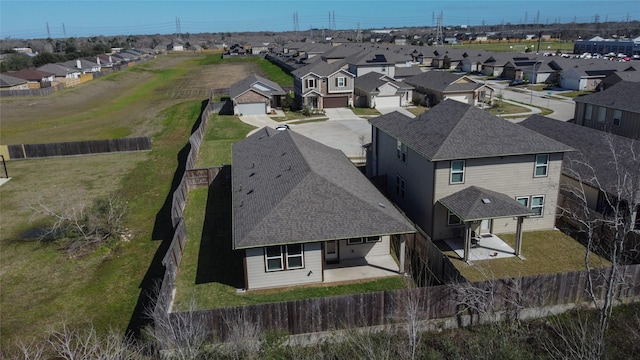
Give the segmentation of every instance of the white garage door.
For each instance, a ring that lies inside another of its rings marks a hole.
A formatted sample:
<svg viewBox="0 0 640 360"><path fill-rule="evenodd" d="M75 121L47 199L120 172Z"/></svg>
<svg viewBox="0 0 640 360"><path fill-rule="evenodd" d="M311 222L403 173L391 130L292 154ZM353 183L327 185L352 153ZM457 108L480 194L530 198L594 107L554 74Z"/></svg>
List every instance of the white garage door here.
<svg viewBox="0 0 640 360"><path fill-rule="evenodd" d="M264 103L246 103L242 104L238 104L238 112L243 115L251 115L266 114L266 104Z"/></svg>
<svg viewBox="0 0 640 360"><path fill-rule="evenodd" d="M385 97L376 97L375 100L375 107L378 108L400 107L400 97L398 96L389 96Z"/></svg>

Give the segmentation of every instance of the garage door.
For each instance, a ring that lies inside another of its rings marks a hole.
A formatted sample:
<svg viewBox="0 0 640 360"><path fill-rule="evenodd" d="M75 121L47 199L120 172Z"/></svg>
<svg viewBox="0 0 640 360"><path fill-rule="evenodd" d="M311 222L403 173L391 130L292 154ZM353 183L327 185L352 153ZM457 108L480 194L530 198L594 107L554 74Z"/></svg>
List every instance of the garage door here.
<svg viewBox="0 0 640 360"><path fill-rule="evenodd" d="M345 97L326 97L323 102L324 108L333 108L348 107L348 96L343 96Z"/></svg>
<svg viewBox="0 0 640 360"><path fill-rule="evenodd" d="M400 107L400 97L398 96L388 96L384 97L376 97L375 100L375 107L378 108Z"/></svg>
<svg viewBox="0 0 640 360"><path fill-rule="evenodd" d="M243 115L251 115L266 114L266 104L264 103L246 103L242 104L238 104L238 112Z"/></svg>

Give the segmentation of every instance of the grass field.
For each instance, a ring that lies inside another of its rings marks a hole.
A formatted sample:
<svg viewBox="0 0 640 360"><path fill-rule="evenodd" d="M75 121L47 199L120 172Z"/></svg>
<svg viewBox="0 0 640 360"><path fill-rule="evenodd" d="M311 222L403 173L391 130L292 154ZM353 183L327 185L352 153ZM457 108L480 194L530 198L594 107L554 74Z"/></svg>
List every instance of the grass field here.
<svg viewBox="0 0 640 360"><path fill-rule="evenodd" d="M180 153L186 143L210 87L226 87L256 70L256 65L251 63L222 63L212 67L201 65L202 56L165 56L136 67L42 98L2 98L2 143L34 143L96 139L128 135L147 135L152 137L152 152L101 155L8 162L7 167L12 180L0 187L0 284L0 346L19 339L26 341L33 337L46 337L49 331L65 322L72 327L92 322L100 332L109 328L124 332L140 297L140 288L160 243L170 225L162 215L169 196ZM134 237L113 249L103 248L93 254L79 258L69 257L55 245L45 245L26 239L24 235L40 222L31 223L27 205L41 199L55 206L85 203L102 194L118 194L128 201L129 210L126 225Z"/></svg>
<svg viewBox="0 0 640 360"><path fill-rule="evenodd" d="M488 51L503 52L524 52L526 48L529 48L534 54L538 48L538 44L537 41L520 41L518 42L476 42L450 46L453 48L462 48L479 49ZM551 52L555 53L556 51L567 52L573 51L574 42L541 41L540 46L540 53Z"/></svg>

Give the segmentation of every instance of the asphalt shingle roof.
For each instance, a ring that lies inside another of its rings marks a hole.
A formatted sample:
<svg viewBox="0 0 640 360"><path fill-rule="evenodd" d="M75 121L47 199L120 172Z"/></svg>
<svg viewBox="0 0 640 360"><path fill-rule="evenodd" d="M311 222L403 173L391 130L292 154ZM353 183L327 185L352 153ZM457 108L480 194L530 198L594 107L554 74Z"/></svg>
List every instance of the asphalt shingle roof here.
<svg viewBox="0 0 640 360"><path fill-rule="evenodd" d="M597 188L601 188L605 191L614 194L621 190L618 174L626 174L627 186L624 192L630 194L640 189L640 142L624 137L583 126L564 122L537 115L534 115L519 123L520 125L562 142L575 149L577 151L565 153L563 160L563 174L572 178L577 179Z"/></svg>
<svg viewBox="0 0 640 360"><path fill-rule="evenodd" d="M397 112L390 113L368 120L372 125L394 138L399 140L429 160L433 161L544 153L549 153L571 151L571 147L526 128L469 105L451 99L447 99L414 119Z"/></svg>
<svg viewBox="0 0 640 360"><path fill-rule="evenodd" d="M401 89L413 89L410 85L400 82L386 78L383 74L375 72L369 72L369 73L356 77L354 81L354 85L356 88L364 90L368 92L372 92L377 91L379 87L385 84L390 83L396 86Z"/></svg>
<svg viewBox="0 0 640 360"><path fill-rule="evenodd" d="M640 82L621 81L603 91L590 94L575 98L574 101L577 103L583 103L590 104L637 113L640 113Z"/></svg>
<svg viewBox="0 0 640 360"><path fill-rule="evenodd" d="M319 76L324 77L328 76L340 70L345 66L345 62L343 60L339 60L330 64L324 61L318 61L298 69L292 72L293 75L300 78L310 73L313 73ZM344 71L348 73L345 69Z"/></svg>
<svg viewBox="0 0 640 360"><path fill-rule="evenodd" d="M498 218L534 215L532 211L507 195L475 186L471 186L464 189L439 200L440 203L450 210L463 221L469 221L485 219Z"/></svg>
<svg viewBox="0 0 640 360"><path fill-rule="evenodd" d="M431 89L442 92L449 90L453 83L457 81L463 77L463 75L450 73L451 72L432 70L405 79L404 82L409 84L427 89Z"/></svg>
<svg viewBox="0 0 640 360"><path fill-rule="evenodd" d="M0 74L0 87L9 87L17 85L26 83L27 81L23 79L17 78L9 75L5 73L1 73L3 74Z"/></svg>
<svg viewBox="0 0 640 360"><path fill-rule="evenodd" d="M233 99L238 96L250 89L264 96L269 98L273 95L285 95L286 93L278 84L262 77L254 74L246 78L237 82L230 86L230 97ZM259 86L253 86L260 83L272 89L266 89Z"/></svg>
<svg viewBox="0 0 640 360"><path fill-rule="evenodd" d="M341 151L326 146L292 131L278 131L268 128L264 128L232 146L232 172L234 249L293 243L300 243L390 234L415 232L414 227L366 178Z"/></svg>

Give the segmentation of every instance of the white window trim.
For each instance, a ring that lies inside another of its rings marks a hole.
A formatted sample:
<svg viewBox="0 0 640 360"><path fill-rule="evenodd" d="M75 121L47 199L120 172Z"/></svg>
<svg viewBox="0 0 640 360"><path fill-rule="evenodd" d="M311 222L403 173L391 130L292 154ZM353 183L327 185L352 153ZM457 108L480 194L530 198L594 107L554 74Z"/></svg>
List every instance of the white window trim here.
<svg viewBox="0 0 640 360"><path fill-rule="evenodd" d="M346 77L338 77L337 79L338 83L337 87L346 87Z"/></svg>
<svg viewBox="0 0 640 360"><path fill-rule="evenodd" d="M548 175L549 167L550 155L548 154L537 154L535 158L534 167L534 177L547 177ZM546 156L547 158L546 162L542 164L538 164L538 158L542 156ZM544 168L544 174L542 175L538 175L537 172L538 168Z"/></svg>
<svg viewBox="0 0 640 360"><path fill-rule="evenodd" d="M465 180L465 175L466 161L464 160L452 160L450 163L450 173L449 184L464 184ZM454 170L453 164L456 162L462 162L462 170ZM454 182L453 179L453 175L455 175L456 174L462 174L462 180L458 182Z"/></svg>
<svg viewBox="0 0 640 360"><path fill-rule="evenodd" d="M288 270L303 269L305 264L304 263L304 245L302 244L295 244L299 246L300 246L300 253L298 254L290 255L289 252L289 246L291 245L286 245L286 252L287 250L286 257L286 269ZM290 266L290 259L294 259L292 258L300 258L301 262L300 260L301 265L296 267Z"/></svg>
<svg viewBox="0 0 640 360"><path fill-rule="evenodd" d="M399 140L397 140L397 156L403 163L407 163L407 159L408 149L406 145Z"/></svg>
<svg viewBox="0 0 640 360"><path fill-rule="evenodd" d="M530 201L530 197L528 196L518 196L514 199L516 199L516 201L520 203L520 201L518 200L525 199L526 199L526 204L521 204L524 206L528 208L529 208Z"/></svg>
<svg viewBox="0 0 640 360"><path fill-rule="evenodd" d="M303 269L305 265L304 262L304 244L300 244L300 254L289 255L288 251L289 245L283 245L269 246L264 248L265 268L266 272L273 272L290 270ZM279 256L268 256L268 248L272 247L279 247L280 251ZM268 260L276 260L276 259L280 260L280 268L276 269L270 269ZM294 267L290 266L290 259L294 258L301 258L301 266Z"/></svg>
<svg viewBox="0 0 640 360"><path fill-rule="evenodd" d="M381 242L382 240L381 236L369 236L371 237L366 237L365 240L366 243L372 243Z"/></svg>
<svg viewBox="0 0 640 360"><path fill-rule="evenodd" d="M449 210L448 209L447 216L447 226L457 226L462 224L462 220L459 217ZM456 218L459 220L456 222L452 222L452 217Z"/></svg>
<svg viewBox="0 0 640 360"><path fill-rule="evenodd" d="M358 245L363 243L364 241L362 237L358 237L360 238L351 238L347 239L347 245Z"/></svg>
<svg viewBox="0 0 640 360"><path fill-rule="evenodd" d="M306 84L308 89L314 89L316 88L316 84L317 82L315 78L307 78L306 80ZM312 83L314 85L309 85Z"/></svg>
<svg viewBox="0 0 640 360"><path fill-rule="evenodd" d="M531 195L530 208L533 210L539 208L541 209L540 214L541 215L533 215L530 217L536 217L536 218L545 216L544 215L545 199L545 195L533 195L532 197ZM542 205L535 205L534 207L534 198L542 198Z"/></svg>
<svg viewBox="0 0 640 360"><path fill-rule="evenodd" d="M280 251L278 256L269 256L268 253L268 249L276 246L269 246L264 248L265 266L266 271L269 272L281 271L285 270L284 264L283 251L282 246L278 245L277 247L279 247ZM279 259L280 261L280 268L276 269L270 269L269 266L269 260L273 260L275 259Z"/></svg>

